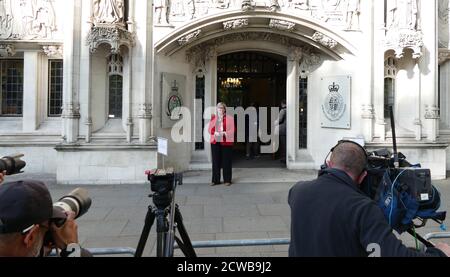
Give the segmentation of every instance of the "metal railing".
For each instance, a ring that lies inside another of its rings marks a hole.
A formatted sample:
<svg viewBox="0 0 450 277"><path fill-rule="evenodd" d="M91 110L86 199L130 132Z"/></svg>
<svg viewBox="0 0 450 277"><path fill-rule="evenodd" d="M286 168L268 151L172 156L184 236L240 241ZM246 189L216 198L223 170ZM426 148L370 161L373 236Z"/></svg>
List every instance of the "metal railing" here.
<svg viewBox="0 0 450 277"><path fill-rule="evenodd" d="M242 240L229 240L207 241L202 241L192 242L193 247L198 249L201 248L211 248L234 247L243 247L266 246L289 245L291 239L285 238L279 239L264 239ZM123 255L129 255L134 256L136 249L123 247L124 248L92 248L86 249L95 256ZM450 239L450 232L438 232L436 233L430 233L423 236L426 240L441 239ZM179 249L179 245L175 244L175 249Z"/></svg>

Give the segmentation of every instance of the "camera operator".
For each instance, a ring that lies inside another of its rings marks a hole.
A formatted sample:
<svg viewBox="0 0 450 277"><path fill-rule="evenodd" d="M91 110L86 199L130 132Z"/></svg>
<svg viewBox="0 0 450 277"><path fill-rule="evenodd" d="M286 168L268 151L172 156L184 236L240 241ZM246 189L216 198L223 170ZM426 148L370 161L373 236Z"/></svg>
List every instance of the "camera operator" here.
<svg viewBox="0 0 450 277"><path fill-rule="evenodd" d="M0 257L31 257L46 256L53 248L62 249L61 256L80 256L90 256L88 252L80 248L78 244L78 238L77 225L74 220L74 214L70 212L64 213L60 209L54 208L50 194L46 186L40 181L22 181L7 183L0 186ZM58 228L55 224L55 220L65 220L64 225ZM47 238L51 238L52 243L47 243ZM65 250L75 250L70 253Z"/></svg>
<svg viewBox="0 0 450 277"><path fill-rule="evenodd" d="M428 248L425 254L408 248L393 234L392 230L379 207L358 188L368 173L365 170L367 158L363 148L355 143L351 142L342 142L337 145L332 152L331 159L327 162L328 168L321 171L317 180L306 182L300 182L290 190L288 201L291 208L291 243L289 249L289 257L365 257L369 256L394 257L450 256L450 247L445 244L439 244L434 248Z"/></svg>

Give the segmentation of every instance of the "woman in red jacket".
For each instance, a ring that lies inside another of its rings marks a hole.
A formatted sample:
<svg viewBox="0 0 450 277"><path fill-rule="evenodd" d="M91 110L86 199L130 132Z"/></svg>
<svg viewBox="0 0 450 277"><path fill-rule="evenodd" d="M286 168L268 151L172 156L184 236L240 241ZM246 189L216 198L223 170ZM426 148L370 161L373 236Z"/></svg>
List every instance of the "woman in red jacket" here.
<svg viewBox="0 0 450 277"><path fill-rule="evenodd" d="M217 106L216 115L213 115L209 124L209 132L211 136L210 144L211 142L212 164L212 182L211 186L220 185L221 169L223 169L224 184L229 187L232 183L232 150L234 142L234 136L235 130L234 121L234 117L226 114L227 106L223 103L219 103Z"/></svg>

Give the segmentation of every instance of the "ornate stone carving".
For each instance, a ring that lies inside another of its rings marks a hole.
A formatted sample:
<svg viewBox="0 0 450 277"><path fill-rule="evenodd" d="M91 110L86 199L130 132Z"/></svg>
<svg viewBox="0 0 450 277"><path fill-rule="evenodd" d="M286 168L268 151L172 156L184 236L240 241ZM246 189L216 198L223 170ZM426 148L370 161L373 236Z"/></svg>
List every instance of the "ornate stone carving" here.
<svg viewBox="0 0 450 277"><path fill-rule="evenodd" d="M346 30L359 30L360 28L359 16L360 14L360 0L349 0L347 1L346 10Z"/></svg>
<svg viewBox="0 0 450 277"><path fill-rule="evenodd" d="M320 54L313 52L311 48L308 48L304 47L303 50L303 57L300 62L300 74L306 74L306 75L313 71L320 66L323 61L323 60L320 55Z"/></svg>
<svg viewBox="0 0 450 277"><path fill-rule="evenodd" d="M152 117L152 104L147 103L145 104L141 104L139 105L139 109L138 118L145 119L151 119Z"/></svg>
<svg viewBox="0 0 450 277"><path fill-rule="evenodd" d="M449 60L450 60L450 49L444 48L446 49L441 49L443 48L439 49L439 54L438 59L439 65L443 64L444 63Z"/></svg>
<svg viewBox="0 0 450 277"><path fill-rule="evenodd" d="M36 0L32 1L28 0L0 0L0 39L26 40L39 39L53 39L54 35L58 30L53 0Z"/></svg>
<svg viewBox="0 0 450 277"><path fill-rule="evenodd" d="M439 113L440 111L438 107L433 105L434 106L430 106L426 105L425 108L425 119L440 119L440 115Z"/></svg>
<svg viewBox="0 0 450 277"><path fill-rule="evenodd" d="M320 43L320 44L331 49L335 48L337 46L337 42L334 40L330 38L319 32L316 32L312 37L313 40Z"/></svg>
<svg viewBox="0 0 450 277"><path fill-rule="evenodd" d="M279 10L280 8L279 1L277 0L270 0L269 3L270 1L269 6L269 8L271 12L275 12Z"/></svg>
<svg viewBox="0 0 450 277"><path fill-rule="evenodd" d="M125 29L118 26L100 26L98 27L93 27L90 31L87 37L87 43L90 47L90 50L93 54L101 44L107 44L111 46L111 53L118 54L121 46L126 46L131 49L135 44L135 34L131 33Z"/></svg>
<svg viewBox="0 0 450 277"><path fill-rule="evenodd" d="M293 31L296 25L297 24L288 21L273 19L271 19L269 25L270 28L286 31Z"/></svg>
<svg viewBox="0 0 450 277"><path fill-rule="evenodd" d="M374 106L373 105L369 105L365 104L367 105L362 105L362 118L365 119L375 119L375 113Z"/></svg>
<svg viewBox="0 0 450 277"><path fill-rule="evenodd" d="M15 47L14 45L10 44L0 44L0 57L11 57L15 55L16 54Z"/></svg>
<svg viewBox="0 0 450 277"><path fill-rule="evenodd" d="M252 9L252 7L251 0L242 0L241 9L244 11L248 11Z"/></svg>
<svg viewBox="0 0 450 277"><path fill-rule="evenodd" d="M62 117L62 118L71 119L79 119L80 117L80 105L72 102L70 103L68 103L63 106Z"/></svg>
<svg viewBox="0 0 450 277"><path fill-rule="evenodd" d="M386 27L391 30L394 29L401 29L418 30L418 9L417 0L387 0L386 5Z"/></svg>
<svg viewBox="0 0 450 277"><path fill-rule="evenodd" d="M388 32L386 39L387 50L394 50L397 59L403 58L405 49L409 49L413 50L413 59L419 59L422 55L422 48L424 44L423 40L423 36L422 32L418 31L410 30L402 30L398 32Z"/></svg>
<svg viewBox="0 0 450 277"><path fill-rule="evenodd" d="M124 25L125 21L125 5L124 0L92 0L92 19L94 26L98 26L104 24L119 24Z"/></svg>
<svg viewBox="0 0 450 277"><path fill-rule="evenodd" d="M303 48L294 46L290 46L292 47L289 47L288 58L288 60L292 61L296 61L299 62L303 57Z"/></svg>
<svg viewBox="0 0 450 277"><path fill-rule="evenodd" d="M156 24L165 24L170 25L171 4L171 0L156 0L154 1L155 15L155 20ZM188 0L189 4L192 4L194 13L195 13L195 4L193 0L189 1Z"/></svg>
<svg viewBox="0 0 450 277"><path fill-rule="evenodd" d="M449 0L441 0L439 1L438 2L439 7L438 11L439 25L438 35L439 33L439 47L442 48L448 48L449 46L449 13L450 9L449 4Z"/></svg>
<svg viewBox="0 0 450 277"><path fill-rule="evenodd" d="M207 72L206 65L209 60L217 55L217 48L215 45L211 44L204 44L193 47L186 52L186 59L194 68L194 72L197 71Z"/></svg>
<svg viewBox="0 0 450 277"><path fill-rule="evenodd" d="M43 50L46 55L50 58L62 58L63 56L63 46L59 45L46 45L48 46L43 46Z"/></svg>
<svg viewBox="0 0 450 277"><path fill-rule="evenodd" d="M188 44L197 39L201 32L201 29L199 29L179 39L178 42L180 46L184 46L184 45Z"/></svg>
<svg viewBox="0 0 450 277"><path fill-rule="evenodd" d="M224 29L225 30L231 30L243 28L247 26L248 26L249 22L248 19L239 19L235 20L227 21L223 23Z"/></svg>

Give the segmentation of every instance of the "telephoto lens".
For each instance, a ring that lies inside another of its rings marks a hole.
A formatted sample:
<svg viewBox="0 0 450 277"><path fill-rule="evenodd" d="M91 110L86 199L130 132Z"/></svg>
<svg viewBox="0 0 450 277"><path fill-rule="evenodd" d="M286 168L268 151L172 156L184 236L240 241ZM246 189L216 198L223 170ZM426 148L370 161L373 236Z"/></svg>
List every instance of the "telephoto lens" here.
<svg viewBox="0 0 450 277"><path fill-rule="evenodd" d="M21 154L17 154L15 155L8 156L1 158L0 159L0 172L6 171L7 176L8 175L12 175L16 174L21 173L21 171L26 165L26 163L20 159L25 155Z"/></svg>
<svg viewBox="0 0 450 277"><path fill-rule="evenodd" d="M91 205L92 201L88 194L87 189L78 188L68 194L68 195L64 196L58 201L53 204L53 206L59 208L64 212L72 212L75 214L75 218L78 218L85 214L89 209ZM65 220L59 220L54 223L59 227L65 224Z"/></svg>

